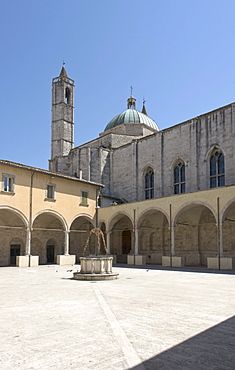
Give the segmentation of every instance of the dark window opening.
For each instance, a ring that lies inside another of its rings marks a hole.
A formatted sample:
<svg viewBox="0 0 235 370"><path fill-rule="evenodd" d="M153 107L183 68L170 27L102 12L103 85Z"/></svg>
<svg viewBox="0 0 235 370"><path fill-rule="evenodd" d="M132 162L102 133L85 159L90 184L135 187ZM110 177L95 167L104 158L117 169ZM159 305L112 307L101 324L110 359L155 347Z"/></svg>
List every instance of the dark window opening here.
<svg viewBox="0 0 235 370"><path fill-rule="evenodd" d="M185 182L185 164L181 161L179 161L175 167L174 170L174 194L178 194L185 193L186 189Z"/></svg>
<svg viewBox="0 0 235 370"><path fill-rule="evenodd" d="M70 90L68 87L65 89L65 102L66 104L70 104L70 93L71 95Z"/></svg>
<svg viewBox="0 0 235 370"><path fill-rule="evenodd" d="M223 153L216 149L212 154L211 158L210 159L210 188L214 188L218 187L225 186L225 172L224 157Z"/></svg>
<svg viewBox="0 0 235 370"><path fill-rule="evenodd" d="M152 169L149 169L145 176L145 199L150 199L154 198L154 173Z"/></svg>

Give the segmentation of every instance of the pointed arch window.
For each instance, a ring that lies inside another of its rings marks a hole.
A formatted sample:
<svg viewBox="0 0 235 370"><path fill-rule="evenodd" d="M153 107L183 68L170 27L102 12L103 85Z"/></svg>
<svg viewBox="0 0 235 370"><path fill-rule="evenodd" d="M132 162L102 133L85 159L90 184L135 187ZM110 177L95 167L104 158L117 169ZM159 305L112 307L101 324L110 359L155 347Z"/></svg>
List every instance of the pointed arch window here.
<svg viewBox="0 0 235 370"><path fill-rule="evenodd" d="M185 193L185 165L183 161L178 161L174 168L174 194L178 194Z"/></svg>
<svg viewBox="0 0 235 370"><path fill-rule="evenodd" d="M154 198L154 171L152 169L148 169L145 175L145 199L150 199Z"/></svg>
<svg viewBox="0 0 235 370"><path fill-rule="evenodd" d="M222 152L217 149L213 151L213 152L210 159L210 188L214 188L218 187L225 186L225 171L224 156Z"/></svg>

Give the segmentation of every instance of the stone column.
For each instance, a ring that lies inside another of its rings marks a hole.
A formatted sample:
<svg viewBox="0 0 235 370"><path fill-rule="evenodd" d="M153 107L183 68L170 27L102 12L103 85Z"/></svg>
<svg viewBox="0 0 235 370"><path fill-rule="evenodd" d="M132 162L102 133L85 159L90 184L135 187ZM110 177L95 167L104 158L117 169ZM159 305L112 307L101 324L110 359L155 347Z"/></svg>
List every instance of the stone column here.
<svg viewBox="0 0 235 370"><path fill-rule="evenodd" d="M28 257L31 253L31 229L28 228L27 230L26 241L26 255L28 255Z"/></svg>
<svg viewBox="0 0 235 370"><path fill-rule="evenodd" d="M65 231L65 238L64 251L64 255L69 255L69 231Z"/></svg>
<svg viewBox="0 0 235 370"><path fill-rule="evenodd" d="M174 256L175 254L175 227L172 223L171 228L171 256Z"/></svg>
<svg viewBox="0 0 235 370"><path fill-rule="evenodd" d="M111 231L107 231L106 234L106 243L107 253L110 254L110 249L111 251L110 244L110 239Z"/></svg>
<svg viewBox="0 0 235 370"><path fill-rule="evenodd" d="M223 225L224 224L220 223L219 228L219 233L220 243L219 245L220 257L223 257Z"/></svg>
<svg viewBox="0 0 235 370"><path fill-rule="evenodd" d="M134 251L134 255L138 255L139 254L138 251L138 230L136 227L134 230L135 240Z"/></svg>

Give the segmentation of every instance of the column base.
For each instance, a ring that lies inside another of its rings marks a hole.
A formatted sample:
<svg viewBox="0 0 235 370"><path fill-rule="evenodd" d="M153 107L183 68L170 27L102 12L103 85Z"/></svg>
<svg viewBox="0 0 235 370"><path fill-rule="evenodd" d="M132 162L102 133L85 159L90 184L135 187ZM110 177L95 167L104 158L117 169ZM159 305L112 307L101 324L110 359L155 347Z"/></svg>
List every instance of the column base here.
<svg viewBox="0 0 235 370"><path fill-rule="evenodd" d="M220 269L223 270L231 270L235 269L235 257L221 257L220 260Z"/></svg>
<svg viewBox="0 0 235 370"><path fill-rule="evenodd" d="M185 265L185 257L181 256L173 256L172 259L172 267L184 267Z"/></svg>
<svg viewBox="0 0 235 370"><path fill-rule="evenodd" d="M167 256L162 256L162 266L167 267L171 267L171 258L173 257Z"/></svg>
<svg viewBox="0 0 235 370"><path fill-rule="evenodd" d="M16 256L16 266L19 267L29 267L29 256Z"/></svg>
<svg viewBox="0 0 235 370"><path fill-rule="evenodd" d="M57 255L57 262L55 262L59 265L74 265L76 260L76 255Z"/></svg>
<svg viewBox="0 0 235 370"><path fill-rule="evenodd" d="M127 264L130 265L134 265L139 266L146 265L146 256L144 255L127 255Z"/></svg>
<svg viewBox="0 0 235 370"><path fill-rule="evenodd" d="M16 266L19 267L37 267L39 264L39 256L26 255L24 256L16 256Z"/></svg>
<svg viewBox="0 0 235 370"><path fill-rule="evenodd" d="M185 265L185 257L181 256L162 256L162 266L167 267L184 267Z"/></svg>
<svg viewBox="0 0 235 370"><path fill-rule="evenodd" d="M219 269L219 258L217 257L207 257L207 268L210 269Z"/></svg>
<svg viewBox="0 0 235 370"><path fill-rule="evenodd" d="M207 268L209 269L213 269L230 270L234 270L235 268L235 257L207 257Z"/></svg>
<svg viewBox="0 0 235 370"><path fill-rule="evenodd" d="M34 256L30 255L29 258L29 267L37 267L39 264L39 256Z"/></svg>

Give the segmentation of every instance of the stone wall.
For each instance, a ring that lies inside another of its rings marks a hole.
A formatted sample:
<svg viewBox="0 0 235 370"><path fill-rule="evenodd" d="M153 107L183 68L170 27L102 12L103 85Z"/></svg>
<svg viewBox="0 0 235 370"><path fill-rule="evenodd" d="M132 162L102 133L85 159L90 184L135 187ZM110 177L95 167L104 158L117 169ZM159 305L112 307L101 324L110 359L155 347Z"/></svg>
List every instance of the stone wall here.
<svg viewBox="0 0 235 370"><path fill-rule="evenodd" d="M81 168L83 179L105 184L103 194L116 198L122 198L129 202L144 200L144 176L146 168L151 167L154 171L154 197L170 196L174 193L173 178L173 171L175 163L180 159L184 161L186 174L186 193L209 189L209 164L210 156L214 148L219 148L223 151L225 158L225 185L231 185L235 183L235 104L229 105L174 126L147 136L136 138L135 131L132 135L123 135L121 130L126 128L118 127L119 134L110 132L82 146L73 149L68 156L58 158L57 171L71 175L78 174ZM144 127L143 134L148 133Z"/></svg>

